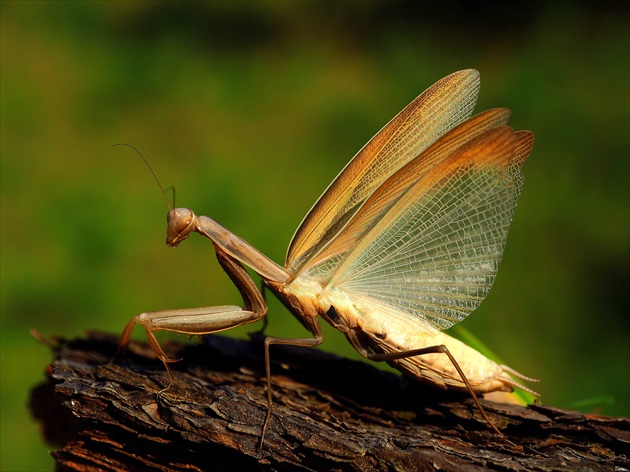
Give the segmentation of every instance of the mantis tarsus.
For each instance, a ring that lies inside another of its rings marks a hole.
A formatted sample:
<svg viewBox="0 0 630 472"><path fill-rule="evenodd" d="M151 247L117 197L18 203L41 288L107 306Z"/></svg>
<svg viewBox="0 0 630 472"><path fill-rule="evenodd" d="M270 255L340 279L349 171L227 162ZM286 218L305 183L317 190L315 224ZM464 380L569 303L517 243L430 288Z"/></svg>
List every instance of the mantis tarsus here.
<svg viewBox="0 0 630 472"><path fill-rule="evenodd" d="M404 373L442 388L469 391L486 422L501 435L486 415L476 395L497 391L512 391L515 386L531 392L511 377L532 380L505 366L498 365L475 350L441 331L464 319L487 296L496 276L523 179L520 169L531 151L534 135L528 131L515 131L507 125L510 110L497 107L471 117L479 89L479 73L474 70L461 70L442 79L421 94L379 131L354 157L331 184L303 220L289 245L284 268L208 217L195 215L190 209L169 207L167 245L175 248L194 231L212 240L220 264L242 294L243 306L220 306L141 313L129 322L120 339L120 349L125 347L136 324L144 326L151 349L164 364L172 386L172 378L168 363L176 361L165 354L155 336L155 331L168 331L193 335L205 335L261 320L268 313L264 297L243 265L253 269L311 333L312 338L289 338L267 337L264 342L268 409L261 435L261 447L272 410L269 346L276 344L317 347L323 340L318 315L340 331L361 355L375 361L386 361Z"/></svg>

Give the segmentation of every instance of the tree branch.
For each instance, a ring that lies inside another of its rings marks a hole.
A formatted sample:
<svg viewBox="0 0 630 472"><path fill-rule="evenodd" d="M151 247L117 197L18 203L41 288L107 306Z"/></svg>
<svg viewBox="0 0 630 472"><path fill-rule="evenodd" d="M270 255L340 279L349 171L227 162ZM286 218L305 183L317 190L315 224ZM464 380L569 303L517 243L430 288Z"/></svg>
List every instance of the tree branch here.
<svg viewBox="0 0 630 472"><path fill-rule="evenodd" d="M362 470L478 470L483 467L505 470L604 470L627 467L630 448L630 421L539 406L522 407L482 401L491 420L507 435L507 439L496 436L480 419L472 401L465 395L446 393L380 370L367 363L347 360L314 349L272 346L274 407L262 452L258 447L266 406L262 339L245 342L214 335L206 337L206 344L192 345L165 343L168 355L184 360L171 366L174 380L171 390L157 394L168 382L164 368L145 344L132 342L128 353L112 364L107 364L116 350L117 337L101 333L90 333L86 339L58 340L53 349L55 360L47 367L47 382L33 389L30 406L36 418L43 423L45 439L59 448L52 453L60 470Z"/></svg>

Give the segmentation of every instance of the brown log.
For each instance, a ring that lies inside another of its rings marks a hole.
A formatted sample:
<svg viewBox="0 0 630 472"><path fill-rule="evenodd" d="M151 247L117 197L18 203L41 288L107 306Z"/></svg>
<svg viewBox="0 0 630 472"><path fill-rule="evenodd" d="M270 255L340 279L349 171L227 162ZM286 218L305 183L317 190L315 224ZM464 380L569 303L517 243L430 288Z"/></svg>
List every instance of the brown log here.
<svg viewBox="0 0 630 472"><path fill-rule="evenodd" d="M46 440L58 448L52 453L60 470L178 470L195 471L218 470L352 470L356 471L415 470L609 470L629 468L630 420L591 415L539 405L523 407L481 400L490 418L508 437L498 437L481 419L472 401L465 395L449 394L380 370L367 363L348 360L310 348L272 347L274 408L262 451L258 448L266 407L262 337L248 342L212 335L199 345L164 343L168 354L184 360L171 365L175 384L167 392L157 394L168 382L166 371L145 344L132 342L129 351L113 364L107 364L116 350L117 337L101 333L90 333L86 339L57 340L53 350L54 360L47 368L47 382L33 389L30 406L36 418L41 421Z"/></svg>

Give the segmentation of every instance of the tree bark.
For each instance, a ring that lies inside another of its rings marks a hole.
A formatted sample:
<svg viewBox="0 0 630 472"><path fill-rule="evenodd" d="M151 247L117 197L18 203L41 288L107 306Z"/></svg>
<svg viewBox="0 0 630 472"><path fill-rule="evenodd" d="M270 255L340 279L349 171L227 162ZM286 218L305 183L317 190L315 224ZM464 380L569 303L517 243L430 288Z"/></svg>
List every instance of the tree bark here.
<svg viewBox="0 0 630 472"><path fill-rule="evenodd" d="M163 364L155 358L146 344L132 342L127 353L108 365L117 348L117 337L101 333L89 333L86 339L57 340L53 348L54 361L46 368L47 381L32 390L30 406L36 418L42 423L45 439L59 449L52 452L59 470L195 470L354 470L358 471L413 470L596 470L627 469L630 446L630 419L590 415L539 405L523 407L481 400L490 418L507 436L499 438L479 417L479 413L469 397L440 391L380 370L365 362L351 361L313 349L273 346L271 351L274 406L262 451L259 447L261 430L267 411L262 337L255 337L248 342L212 335L199 345L164 343L168 354L183 361L171 364L174 381L172 388L158 394L169 382Z"/></svg>

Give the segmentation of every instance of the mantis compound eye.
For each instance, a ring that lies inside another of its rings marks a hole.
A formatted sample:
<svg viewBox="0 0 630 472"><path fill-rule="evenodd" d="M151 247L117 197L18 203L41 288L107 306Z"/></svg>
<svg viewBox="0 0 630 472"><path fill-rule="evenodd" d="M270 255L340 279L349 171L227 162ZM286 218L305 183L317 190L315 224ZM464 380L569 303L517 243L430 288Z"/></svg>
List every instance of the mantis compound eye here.
<svg viewBox="0 0 630 472"><path fill-rule="evenodd" d="M192 221L192 218L188 218L177 221L175 228L179 234L185 231L190 225Z"/></svg>

